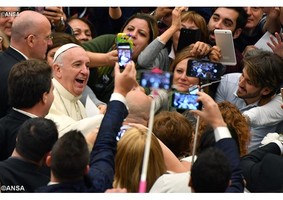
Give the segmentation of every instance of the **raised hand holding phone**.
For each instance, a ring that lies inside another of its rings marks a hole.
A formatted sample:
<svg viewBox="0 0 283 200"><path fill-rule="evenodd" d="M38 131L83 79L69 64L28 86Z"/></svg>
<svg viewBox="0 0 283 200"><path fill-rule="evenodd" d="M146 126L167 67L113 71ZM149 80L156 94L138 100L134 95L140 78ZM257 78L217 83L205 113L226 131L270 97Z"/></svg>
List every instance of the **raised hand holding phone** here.
<svg viewBox="0 0 283 200"><path fill-rule="evenodd" d="M118 63L120 67L120 69L124 69L126 64L130 62L132 59L132 51L133 43L131 39L130 40L130 36L124 33L118 33L116 38L116 42L118 54Z"/></svg>

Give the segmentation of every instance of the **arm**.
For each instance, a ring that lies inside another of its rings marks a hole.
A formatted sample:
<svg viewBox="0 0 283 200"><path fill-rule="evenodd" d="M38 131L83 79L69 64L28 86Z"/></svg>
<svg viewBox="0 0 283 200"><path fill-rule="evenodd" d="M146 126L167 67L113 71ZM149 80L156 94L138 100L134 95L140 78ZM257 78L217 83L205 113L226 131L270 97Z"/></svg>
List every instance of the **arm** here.
<svg viewBox="0 0 283 200"><path fill-rule="evenodd" d="M86 50L88 55L90 59L90 67L107 66L113 66L116 64L114 63L118 61L118 55L117 50L111 50L112 47L115 42L115 39L116 35L112 34L106 34L97 37L87 42L82 43L82 47Z"/></svg>
<svg viewBox="0 0 283 200"><path fill-rule="evenodd" d="M189 171L190 167L190 163L187 161L185 161L181 162L167 146L160 140L156 137L161 147L163 154L166 167L167 170L170 171L177 173L180 173ZM147 127L141 124L132 123L128 125L130 125L134 127L148 129Z"/></svg>
<svg viewBox="0 0 283 200"><path fill-rule="evenodd" d="M281 156L282 152L282 144L278 141L274 141L253 151L247 155L242 158L240 163L243 173L244 177L246 181L248 190L252 192L267 192L269 188L277 187L278 191L277 192L281 189L282 181L282 170L283 161ZM278 183L279 180L279 185Z"/></svg>
<svg viewBox="0 0 283 200"><path fill-rule="evenodd" d="M231 185L227 188L226 192L243 192L244 188L244 185L240 167L240 158L238 150L236 143L232 138L230 133L218 107L217 103L207 94L202 92L198 92L199 97L198 100L202 102L205 109L201 110L195 110L191 111L191 112L200 116L210 124L214 130L215 142L216 140L215 146L223 151L227 157L231 165L232 172L231 181L232 181Z"/></svg>
<svg viewBox="0 0 283 200"><path fill-rule="evenodd" d="M268 31L271 33L280 32L281 27L280 18L281 13L280 12L280 8L276 7L272 7L270 8L264 8L264 9L266 13L267 14L265 23L264 23L262 31L263 31L264 34L267 30Z"/></svg>
<svg viewBox="0 0 283 200"><path fill-rule="evenodd" d="M136 85L136 73L135 66L132 62L127 65L124 71L120 73L118 64L116 62L115 69L115 86L114 91L108 104L106 113L101 124L94 146L91 153L90 160L90 167L89 174L92 181L92 184L96 191L103 192L108 189L112 188L112 185L114 177L114 167L116 150L117 146L116 135L119 131L124 119L128 114L125 97L128 92Z"/></svg>
<svg viewBox="0 0 283 200"><path fill-rule="evenodd" d="M164 47L165 45L171 38L175 32L180 30L181 26L181 12L186 9L183 7L178 10L176 9L175 8L172 12L172 23L170 27L162 34L148 45L140 54L138 57L138 65L145 68L152 68L155 60L158 55ZM156 66L159 67L159 68L164 66Z"/></svg>
<svg viewBox="0 0 283 200"><path fill-rule="evenodd" d="M281 109L282 99L280 94L277 94L271 101L266 104L262 106L255 107L249 110L243 112L243 115L248 118L248 122L249 122L251 126L268 126L276 124L283 120L283 110Z"/></svg>

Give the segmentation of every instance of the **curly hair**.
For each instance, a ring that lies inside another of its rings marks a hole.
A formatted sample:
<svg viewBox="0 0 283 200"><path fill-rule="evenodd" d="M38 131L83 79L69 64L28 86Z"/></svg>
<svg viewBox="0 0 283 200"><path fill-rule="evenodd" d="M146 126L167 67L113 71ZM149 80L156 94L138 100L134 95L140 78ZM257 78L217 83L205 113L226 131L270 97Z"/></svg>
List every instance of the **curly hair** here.
<svg viewBox="0 0 283 200"><path fill-rule="evenodd" d="M247 154L248 152L248 145L250 141L251 136L250 133L250 128L248 123L245 118L239 110L235 105L227 101L223 101L223 102L218 103L218 105L224 120L232 136L235 140L238 146L240 155L241 157ZM205 147L203 147L203 143L205 146L209 146L213 145L215 141L214 142L214 137L207 136L209 135L205 133L212 128L206 123L204 119L200 118L199 131L197 139L197 146L198 152ZM213 140L208 142L203 140Z"/></svg>

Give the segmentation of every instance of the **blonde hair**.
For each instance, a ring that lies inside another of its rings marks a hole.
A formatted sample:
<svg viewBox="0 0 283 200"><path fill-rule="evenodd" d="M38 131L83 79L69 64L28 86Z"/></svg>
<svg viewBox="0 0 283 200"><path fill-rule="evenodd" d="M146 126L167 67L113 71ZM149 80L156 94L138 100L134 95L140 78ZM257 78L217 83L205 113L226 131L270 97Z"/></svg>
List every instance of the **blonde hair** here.
<svg viewBox="0 0 283 200"><path fill-rule="evenodd" d="M133 192L138 192L141 173L142 169L144 152L147 134L147 129L129 128L125 133L118 143L117 148L117 153L115 159L115 173L113 185L114 188L120 187L121 188L126 188L128 192L135 193ZM166 171L165 163L161 147L156 137L153 134L151 138L151 143L149 159L148 164L147 177L146 181L147 185L146 191L148 192L158 177L165 173Z"/></svg>

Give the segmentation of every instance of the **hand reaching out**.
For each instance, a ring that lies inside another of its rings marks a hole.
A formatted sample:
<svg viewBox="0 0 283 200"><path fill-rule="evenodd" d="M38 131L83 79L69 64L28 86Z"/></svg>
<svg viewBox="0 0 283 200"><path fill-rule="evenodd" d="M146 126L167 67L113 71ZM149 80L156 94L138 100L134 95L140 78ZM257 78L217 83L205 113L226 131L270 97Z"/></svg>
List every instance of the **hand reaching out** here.
<svg viewBox="0 0 283 200"><path fill-rule="evenodd" d="M283 33L280 37L280 34L276 32L275 35L275 37L271 35L270 38L271 42L267 42L267 45L271 48L274 53L278 55L282 58L283 58L283 43L282 41Z"/></svg>

